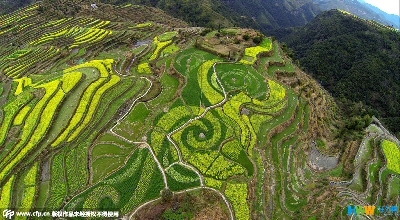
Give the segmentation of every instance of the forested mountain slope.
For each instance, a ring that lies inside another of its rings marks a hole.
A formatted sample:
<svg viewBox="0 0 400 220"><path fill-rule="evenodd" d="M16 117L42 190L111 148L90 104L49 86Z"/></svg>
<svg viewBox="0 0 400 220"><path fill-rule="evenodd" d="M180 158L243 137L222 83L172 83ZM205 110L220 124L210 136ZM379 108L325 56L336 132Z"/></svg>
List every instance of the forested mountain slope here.
<svg viewBox="0 0 400 220"><path fill-rule="evenodd" d="M400 44L400 33L377 23L365 20L344 12L332 10L321 14L304 27L296 29L288 29L278 34L278 38L287 43L293 50L295 58L299 60L304 69L321 83L335 97L342 99L348 99L354 102L360 101L376 110L376 116L381 118L393 131L400 131L400 76Z"/></svg>
<svg viewBox="0 0 400 220"><path fill-rule="evenodd" d="M400 16L395 14L390 14L386 12L383 11L377 7L370 4L362 0L359 1L365 5L363 6L365 6L381 16L381 17L390 22L398 29L400 29Z"/></svg>
<svg viewBox="0 0 400 220"><path fill-rule="evenodd" d="M18 211L37 210L48 212L52 218L75 218L174 219L334 219L347 218L347 205L359 204L393 205L399 200L400 170L400 142L388 132L379 120L362 111L348 111L339 107L332 97L320 84L294 64L278 41L256 30L233 27L210 29L190 26L184 21L174 18L157 8L137 5L113 5L97 3L97 7L71 0L53 1L44 0L0 17L0 208Z"/></svg>
<svg viewBox="0 0 400 220"><path fill-rule="evenodd" d="M237 26L248 28L255 28L265 32L276 28L297 26L304 25L320 12L319 8L313 4L311 0L258 0L254 1L232 0L217 0L213 1L209 0L204 1L196 0L191 1L181 0L100 0L95 2L99 2L120 5L125 5L129 3L146 5L156 7L175 17L186 21L193 26L203 26L216 28L220 26L224 27ZM9 12L34 1L31 0L19 0L13 1L5 0L1 0L2 7L0 13ZM89 5L94 1L86 0L77 0L71 1L54 0L48 1L60 6L68 3L77 7L82 3ZM70 16L75 12L66 10Z"/></svg>
<svg viewBox="0 0 400 220"><path fill-rule="evenodd" d="M347 11L362 18L369 20L374 20L381 23L385 25L393 25L397 28L400 28L399 20L399 16L390 15L375 7L361 0L313 0L314 4L315 2L321 10L326 11L333 9L339 9Z"/></svg>
<svg viewBox="0 0 400 220"><path fill-rule="evenodd" d="M11 12L18 9L19 8L23 7L33 2L33 0L0 0L0 15L9 12Z"/></svg>

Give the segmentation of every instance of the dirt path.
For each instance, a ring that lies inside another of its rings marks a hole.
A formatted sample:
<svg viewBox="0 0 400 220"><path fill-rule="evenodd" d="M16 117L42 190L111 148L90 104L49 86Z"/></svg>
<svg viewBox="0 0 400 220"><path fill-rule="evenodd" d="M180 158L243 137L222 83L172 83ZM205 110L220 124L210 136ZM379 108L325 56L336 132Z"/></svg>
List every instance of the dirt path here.
<svg viewBox="0 0 400 220"><path fill-rule="evenodd" d="M230 216L230 219L234 219L233 209L230 203L223 193L215 189L205 186L204 178L200 172L193 166L187 163L183 160L182 153L177 145L172 138L172 135L176 133L187 126L194 121L198 120L204 117L211 110L220 107L227 102L228 98L227 93L221 82L219 78L217 77L217 80L221 87L223 91L224 95L224 99L220 102L211 106L207 107L202 114L193 118L188 120L185 124L174 130L167 135L167 139L172 143L176 150L178 154L179 161L173 163L164 169L161 164L154 152L151 146L146 142L135 142L128 139L114 132L114 129L121 124L121 123L127 116L141 98L148 94L153 84L150 80L145 77L140 77L150 82L150 86L144 94L135 99L129 107L127 111L120 117L112 128L108 131L113 135L123 140L128 143L133 144L138 144L145 147L149 150L153 157L163 177L164 184L166 189L168 189L167 177L165 173L172 165L176 164L180 164L194 171L199 176L200 182L200 186L190 189L178 192L178 194L203 188L211 190L215 192L222 197L228 208ZM152 202L156 201L161 198L158 198L147 202L139 206L129 215L129 219L136 214L138 210ZM218 63L214 63L213 68L216 75L218 75L214 66ZM118 75L126 76L117 71L115 71ZM82 192L73 197L70 201L71 201L77 196L81 194ZM125 219L128 218L128 215L123 218ZM92 176L93 172L89 175ZM115 66L113 70L116 70ZM86 190L82 191L85 192Z"/></svg>
<svg viewBox="0 0 400 220"><path fill-rule="evenodd" d="M226 197L219 191L210 187L206 187L204 182L204 178L198 170L194 167L183 160L182 153L178 146L172 138L172 134L173 135L181 130L187 126L194 121L198 120L204 117L211 110L219 107L226 103L228 99L227 93L221 82L217 76L217 80L221 87L223 91L224 95L224 99L220 102L211 106L207 107L202 114L193 118L188 120L186 123L167 134L167 138L173 145L178 153L178 157L179 161L173 163L164 169L161 166L160 168L163 172L163 176L165 176L165 170L168 170L172 165L176 164L180 164L194 171L199 177L201 186L187 190L182 191L176 193L183 193L189 191L196 190L202 188L209 189L217 193L222 197L228 208L231 219L234 219L233 210L231 205ZM137 212L140 209L146 205L157 200L157 199L150 201L145 203L135 209L133 213L129 217L129 219L133 217ZM214 72L218 77L218 75L214 66L218 63L214 63L213 68ZM155 161L157 159L154 154ZM148 149L151 149L150 145Z"/></svg>
<svg viewBox="0 0 400 220"><path fill-rule="evenodd" d="M233 220L235 219L233 214L231 205L226 197L219 191L213 188L208 187L204 186L199 186L201 187L197 187L180 191L173 193L176 194L180 194L189 192L201 189L207 189L212 191L218 194L224 201L227 206L229 211L230 219ZM133 219L134 215L141 209L147 205L152 203L160 199L161 198L157 198L147 202L136 208L134 212L128 216L125 216L123 219L129 220L127 219Z"/></svg>

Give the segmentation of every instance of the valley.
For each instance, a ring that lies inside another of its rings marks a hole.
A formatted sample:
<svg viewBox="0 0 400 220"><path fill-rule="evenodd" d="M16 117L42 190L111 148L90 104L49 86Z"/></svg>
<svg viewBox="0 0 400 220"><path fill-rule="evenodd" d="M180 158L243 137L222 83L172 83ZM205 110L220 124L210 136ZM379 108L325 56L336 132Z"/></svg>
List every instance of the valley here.
<svg viewBox="0 0 400 220"><path fill-rule="evenodd" d="M345 129L348 116L339 107L332 96L315 80L299 68L276 39L252 29L234 27L224 28L191 27L187 22L174 18L158 9L141 5L118 5L98 4L96 9L83 4L74 16L59 16L46 10L58 11L51 6L35 3L0 18L0 208L28 211L36 210L54 212L53 217L67 218L62 211L84 220L79 212L94 211L93 218L104 218L95 211L110 211L125 219L223 219L342 219L348 217L348 205L398 205L400 180L399 141L374 117L365 117L366 122L359 130Z"/></svg>

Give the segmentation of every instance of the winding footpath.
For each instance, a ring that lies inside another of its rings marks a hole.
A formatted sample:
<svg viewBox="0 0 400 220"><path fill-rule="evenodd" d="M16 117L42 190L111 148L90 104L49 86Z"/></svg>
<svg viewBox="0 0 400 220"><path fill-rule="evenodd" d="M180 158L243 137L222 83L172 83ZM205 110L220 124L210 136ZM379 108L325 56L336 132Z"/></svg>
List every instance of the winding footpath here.
<svg viewBox="0 0 400 220"><path fill-rule="evenodd" d="M202 186L204 186L204 177L200 174L198 170L192 166L187 164L182 158L182 154L179 148L172 138L172 134L173 135L187 126L194 121L198 120L202 118L212 109L214 109L221 106L226 103L228 99L226 91L217 75L217 80L221 87L223 91L224 95L224 99L220 102L211 106L207 107L202 114L194 118L188 120L186 123L179 127L174 130L168 134L167 133L167 138L173 145L178 153L179 163L195 171L198 175L200 179L201 185ZM217 73L215 67L215 65L218 63L214 63L213 67L214 73L218 74Z"/></svg>
<svg viewBox="0 0 400 220"><path fill-rule="evenodd" d="M215 65L219 63L213 63L213 72L217 75L217 80L223 91L224 99L220 102L211 106L207 107L202 114L193 118L188 120L186 123L167 134L167 139L172 143L178 154L179 161L171 164L166 168L164 169L155 154L151 146L146 142L135 142L128 139L114 132L114 128L121 124L121 123L131 111L137 103L140 98L144 97L150 90L152 86L152 82L146 78L142 77L150 82L150 86L145 93L132 102L128 110L119 118L114 126L110 129L110 133L119 138L129 143L134 144L139 144L143 145L148 148L154 159L163 177L165 188L166 189L170 188L168 186L167 178L165 173L169 168L175 164L180 164L194 171L199 176L200 182L200 186L193 188L177 192L174 194L178 194L192 191L202 189L206 189L211 190L218 194L224 201L227 206L229 211L230 219L234 220L234 214L232 206L229 201L224 194L217 190L213 188L205 186L204 179L203 175L193 166L185 162L183 159L181 150L172 138L172 134L173 135L193 122L202 118L211 110L220 107L228 101L228 96L226 91L218 77L215 66ZM137 207L131 214L124 217L124 219L130 219L142 208L147 205L160 199L158 198L147 202ZM119 75L125 76L120 73L116 71Z"/></svg>

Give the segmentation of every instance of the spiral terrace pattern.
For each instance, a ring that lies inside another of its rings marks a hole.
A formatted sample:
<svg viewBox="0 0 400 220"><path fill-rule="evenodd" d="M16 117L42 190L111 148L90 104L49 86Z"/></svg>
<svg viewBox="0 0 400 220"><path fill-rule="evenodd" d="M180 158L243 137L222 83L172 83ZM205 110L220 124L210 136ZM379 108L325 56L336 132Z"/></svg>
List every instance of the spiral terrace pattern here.
<svg viewBox="0 0 400 220"><path fill-rule="evenodd" d="M88 17L58 18L54 15L40 16L38 3L0 18L0 209L21 203L26 210L43 209L72 211L106 209L118 210L123 217L135 219L148 206L158 206L164 193L170 190L176 195L206 190L221 198L216 204L197 204L209 214L210 209L223 212L223 216L232 219L339 219L348 204L395 204L399 199L399 184L398 140L392 137L377 120L367 130L355 159L338 160L336 155L317 155L334 158L339 165L328 171L309 154L310 146L322 148L335 118L333 102L314 81L296 68L281 50L278 43L267 37L257 46L250 41L235 43L244 54L243 59L235 63L194 47L199 42L220 42L223 49L225 40L242 39L243 35L254 30L222 29L221 34L230 32L238 35L218 38L215 30L204 37L199 36L200 28L173 28L168 25L186 27L174 18L167 19L159 11L140 6L110 7L108 12L128 22L105 21ZM346 161L354 160L355 174L349 175ZM206 45L197 45L214 53L221 54ZM17 188L19 193L9 193ZM143 17L143 10L150 14ZM353 152L344 152L345 157Z"/></svg>
<svg viewBox="0 0 400 220"><path fill-rule="evenodd" d="M227 91L245 91L250 97L255 98L262 100L266 98L267 89L264 77L263 77L258 73L251 66L247 66L239 64L222 63L217 65L216 64L216 69L223 85Z"/></svg>

